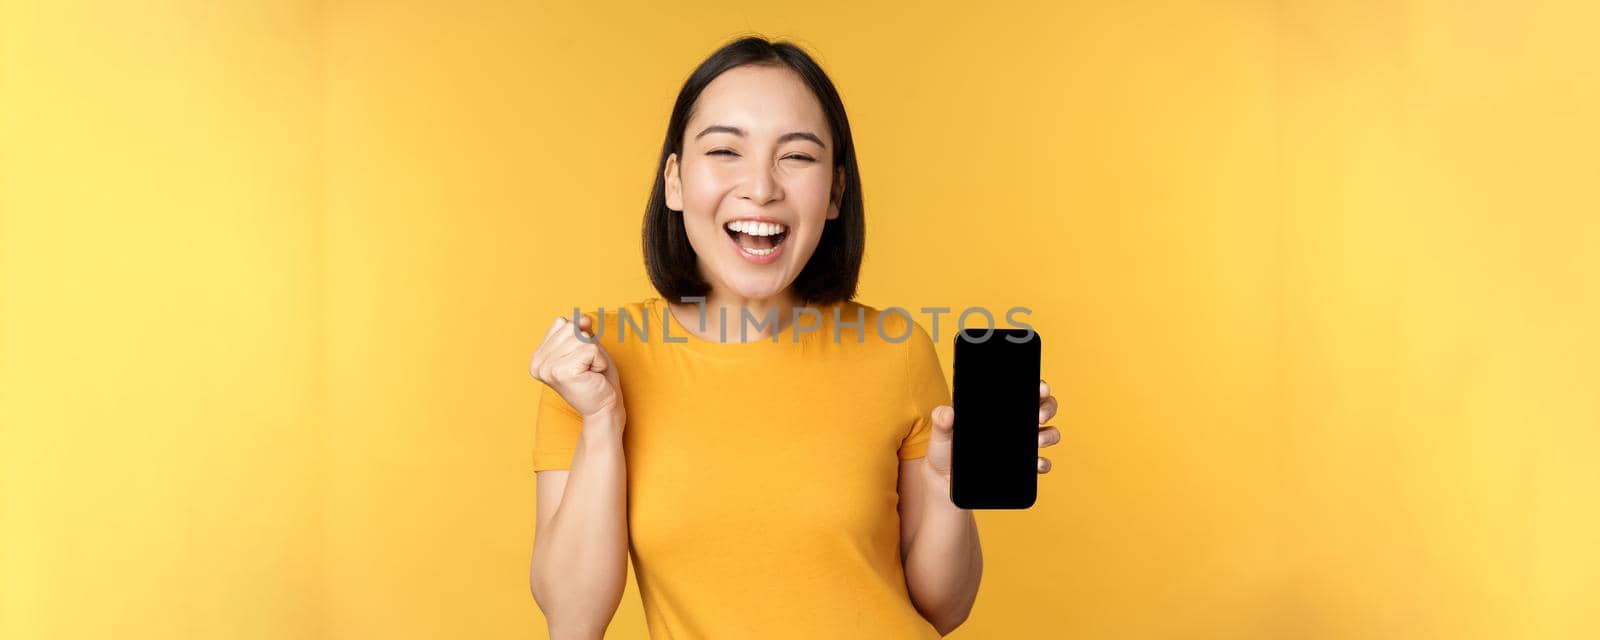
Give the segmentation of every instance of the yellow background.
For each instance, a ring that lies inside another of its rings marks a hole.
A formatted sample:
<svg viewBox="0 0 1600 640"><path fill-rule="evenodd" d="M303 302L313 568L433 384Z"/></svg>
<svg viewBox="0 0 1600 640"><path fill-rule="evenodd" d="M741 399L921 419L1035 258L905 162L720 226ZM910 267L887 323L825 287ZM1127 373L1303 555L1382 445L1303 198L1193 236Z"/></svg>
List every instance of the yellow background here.
<svg viewBox="0 0 1600 640"><path fill-rule="evenodd" d="M864 175L870 238L860 300L878 306L1029 306L1045 341L1045 374L1061 399L1064 436L1034 510L978 514L987 567L974 615L954 637L1563 638L1600 635L1600 514L1600 77L1592 2L1092 2L898 8L861 4L649 3L606 9L523 2L0 2L0 638L435 638L544 637L527 585L535 487L528 466L537 389L525 362L553 314L649 296L636 236L672 99L694 63L743 31L800 40L832 74L849 108ZM643 614L631 582L609 637L642 638Z"/></svg>

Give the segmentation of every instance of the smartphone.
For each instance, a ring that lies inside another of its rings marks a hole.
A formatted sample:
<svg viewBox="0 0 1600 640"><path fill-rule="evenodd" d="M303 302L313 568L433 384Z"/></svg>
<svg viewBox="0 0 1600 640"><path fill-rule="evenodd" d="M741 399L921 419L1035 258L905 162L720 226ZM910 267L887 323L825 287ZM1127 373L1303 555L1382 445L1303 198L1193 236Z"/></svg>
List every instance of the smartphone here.
<svg viewBox="0 0 1600 640"><path fill-rule="evenodd" d="M1037 492L1041 339L1033 329L961 329L954 347L952 403L954 413L950 493L954 505L966 509L1027 509L1035 503Z"/></svg>

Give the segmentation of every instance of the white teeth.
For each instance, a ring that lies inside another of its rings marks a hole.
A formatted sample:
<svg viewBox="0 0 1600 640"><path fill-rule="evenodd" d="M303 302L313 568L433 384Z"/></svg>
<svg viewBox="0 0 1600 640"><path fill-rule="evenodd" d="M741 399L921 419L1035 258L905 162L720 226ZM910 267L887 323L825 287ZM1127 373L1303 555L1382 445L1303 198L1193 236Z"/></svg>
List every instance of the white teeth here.
<svg viewBox="0 0 1600 640"><path fill-rule="evenodd" d="M747 248L741 247L741 250L756 255L769 255L778 248L776 247L761 249Z"/></svg>
<svg viewBox="0 0 1600 640"><path fill-rule="evenodd" d="M737 232L755 236L771 236L780 234L787 231L787 226L775 223L769 223L745 220L736 220L727 224L726 228Z"/></svg>

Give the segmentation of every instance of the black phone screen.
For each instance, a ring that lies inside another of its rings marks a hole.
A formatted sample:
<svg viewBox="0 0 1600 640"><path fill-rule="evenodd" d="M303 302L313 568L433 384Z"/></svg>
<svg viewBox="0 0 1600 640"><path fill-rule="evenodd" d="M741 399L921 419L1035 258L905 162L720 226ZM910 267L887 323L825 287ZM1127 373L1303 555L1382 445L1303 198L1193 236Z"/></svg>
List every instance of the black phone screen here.
<svg viewBox="0 0 1600 640"><path fill-rule="evenodd" d="M1026 509L1036 501L1041 343L1037 332L1027 329L995 329L965 329L958 332L954 350L952 403L954 411L950 497L956 506L967 509Z"/></svg>

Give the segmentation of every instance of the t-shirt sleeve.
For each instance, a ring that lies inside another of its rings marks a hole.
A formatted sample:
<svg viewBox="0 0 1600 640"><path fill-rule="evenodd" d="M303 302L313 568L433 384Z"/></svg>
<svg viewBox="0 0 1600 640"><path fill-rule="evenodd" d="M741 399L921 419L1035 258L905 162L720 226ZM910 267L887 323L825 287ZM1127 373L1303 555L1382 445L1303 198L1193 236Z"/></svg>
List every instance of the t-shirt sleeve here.
<svg viewBox="0 0 1600 640"><path fill-rule="evenodd" d="M540 385L541 392L535 427L532 459L534 471L571 468L571 463L582 428L582 416L554 390L547 385Z"/></svg>
<svg viewBox="0 0 1600 640"><path fill-rule="evenodd" d="M951 404L951 394L933 340L919 323L912 322L912 330L906 342L907 366L907 382L913 419L898 451L899 459L912 459L924 456L932 433L932 411L937 406Z"/></svg>

